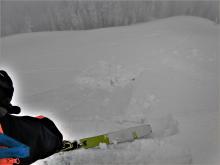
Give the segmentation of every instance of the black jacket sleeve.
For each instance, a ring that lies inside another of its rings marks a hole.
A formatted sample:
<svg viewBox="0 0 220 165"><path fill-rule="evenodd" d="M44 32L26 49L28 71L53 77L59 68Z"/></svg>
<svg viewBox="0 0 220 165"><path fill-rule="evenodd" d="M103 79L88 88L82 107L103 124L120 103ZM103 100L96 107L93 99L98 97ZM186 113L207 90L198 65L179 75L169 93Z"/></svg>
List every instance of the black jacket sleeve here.
<svg viewBox="0 0 220 165"><path fill-rule="evenodd" d="M4 131L5 134L13 138L30 147L30 157L26 158L20 159L21 163L19 164L24 165L28 165L40 159L46 158L46 157L50 156L58 151L62 148L62 143L63 139L62 135L58 129L55 125L51 120L47 118L39 119L33 117L25 116L19 117L21 116L6 115L5 117L0 120L1 123L3 127Z"/></svg>
<svg viewBox="0 0 220 165"><path fill-rule="evenodd" d="M47 118L42 118L44 119L39 119L42 125L41 126L41 131L39 135L40 135L38 139L38 145L41 146L40 149L42 151L38 152L40 153L40 157L41 159L49 156L59 151L62 147L63 136L62 135L55 125L51 120Z"/></svg>
<svg viewBox="0 0 220 165"><path fill-rule="evenodd" d="M63 139L63 136L62 135L56 126L53 121L48 118L44 117L45 118L39 119L41 122L43 126L44 127L45 127L49 130L50 130L51 133L55 135L56 135L57 138L61 140ZM59 144L61 145L63 144ZM63 146L59 146L61 147Z"/></svg>

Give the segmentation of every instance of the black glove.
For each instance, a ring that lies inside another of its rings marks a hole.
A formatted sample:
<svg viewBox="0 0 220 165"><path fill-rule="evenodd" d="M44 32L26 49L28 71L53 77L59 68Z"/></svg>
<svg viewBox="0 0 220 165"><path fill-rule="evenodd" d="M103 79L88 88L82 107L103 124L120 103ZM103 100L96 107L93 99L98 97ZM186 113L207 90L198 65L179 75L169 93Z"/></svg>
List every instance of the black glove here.
<svg viewBox="0 0 220 165"><path fill-rule="evenodd" d="M9 114L19 114L21 111L20 107L16 106L14 106L11 104L9 104L7 108L6 106L6 108Z"/></svg>

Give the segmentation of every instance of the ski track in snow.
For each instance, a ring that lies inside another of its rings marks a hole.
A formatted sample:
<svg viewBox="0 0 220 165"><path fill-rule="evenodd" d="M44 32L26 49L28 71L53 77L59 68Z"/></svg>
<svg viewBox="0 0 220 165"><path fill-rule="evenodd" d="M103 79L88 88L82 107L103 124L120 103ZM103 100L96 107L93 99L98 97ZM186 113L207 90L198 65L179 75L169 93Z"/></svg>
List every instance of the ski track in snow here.
<svg viewBox="0 0 220 165"><path fill-rule="evenodd" d="M70 165L176 165L194 164L199 165L217 165L219 152L219 142L217 134L218 122L217 77L218 35L219 27L204 19L192 17L175 17L133 26L102 29L80 32L59 32L26 34L9 37L1 40L3 57L0 64L10 68L18 74L21 85L19 102L23 105L24 113L30 113L34 115L45 114L56 121L60 129L64 130L64 137L71 140L105 133L141 124L151 124L153 132L149 139L143 139L128 143L106 146L101 146L101 149L78 150L76 151L56 154L48 158L34 163L40 165L51 165L55 164ZM28 62L23 63L25 58ZM27 111L32 108L32 112Z"/></svg>

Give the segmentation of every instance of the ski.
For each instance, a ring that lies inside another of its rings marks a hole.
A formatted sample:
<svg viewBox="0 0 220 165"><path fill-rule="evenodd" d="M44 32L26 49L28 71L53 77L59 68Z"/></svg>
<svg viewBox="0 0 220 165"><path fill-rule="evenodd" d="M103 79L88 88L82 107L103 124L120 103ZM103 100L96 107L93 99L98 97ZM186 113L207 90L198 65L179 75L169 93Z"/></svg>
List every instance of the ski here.
<svg viewBox="0 0 220 165"><path fill-rule="evenodd" d="M78 143L75 142L77 141L71 142L65 141L66 147L64 146L63 151L68 151L77 149L82 148L86 149L98 147L103 143L107 145L133 141L137 139L145 138L149 137L152 132L152 129L150 125L139 125L141 126L137 126L119 130L117 131L104 134L96 136L84 138L80 139Z"/></svg>

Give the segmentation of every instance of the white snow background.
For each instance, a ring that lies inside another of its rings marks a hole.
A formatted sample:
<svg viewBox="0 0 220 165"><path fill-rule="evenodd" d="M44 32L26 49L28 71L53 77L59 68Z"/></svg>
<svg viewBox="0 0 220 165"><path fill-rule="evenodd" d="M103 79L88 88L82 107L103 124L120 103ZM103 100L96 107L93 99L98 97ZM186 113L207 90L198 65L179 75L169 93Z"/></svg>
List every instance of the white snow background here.
<svg viewBox="0 0 220 165"><path fill-rule="evenodd" d="M56 154L34 164L43 165L144 165L178 165L182 164L209 165L216 165L220 162L219 139L218 84L218 65L219 26L208 20L200 18L179 16L136 25L84 31L60 32L42 32L17 35L1 38L1 49L0 64L1 68L8 70L15 82L15 98L13 102L21 106L23 110L22 115L45 115L55 121L65 138L72 140L119 130L125 128L142 124L151 124L153 131L152 138L137 140L133 142L108 146L101 146L101 149L88 149Z"/></svg>

